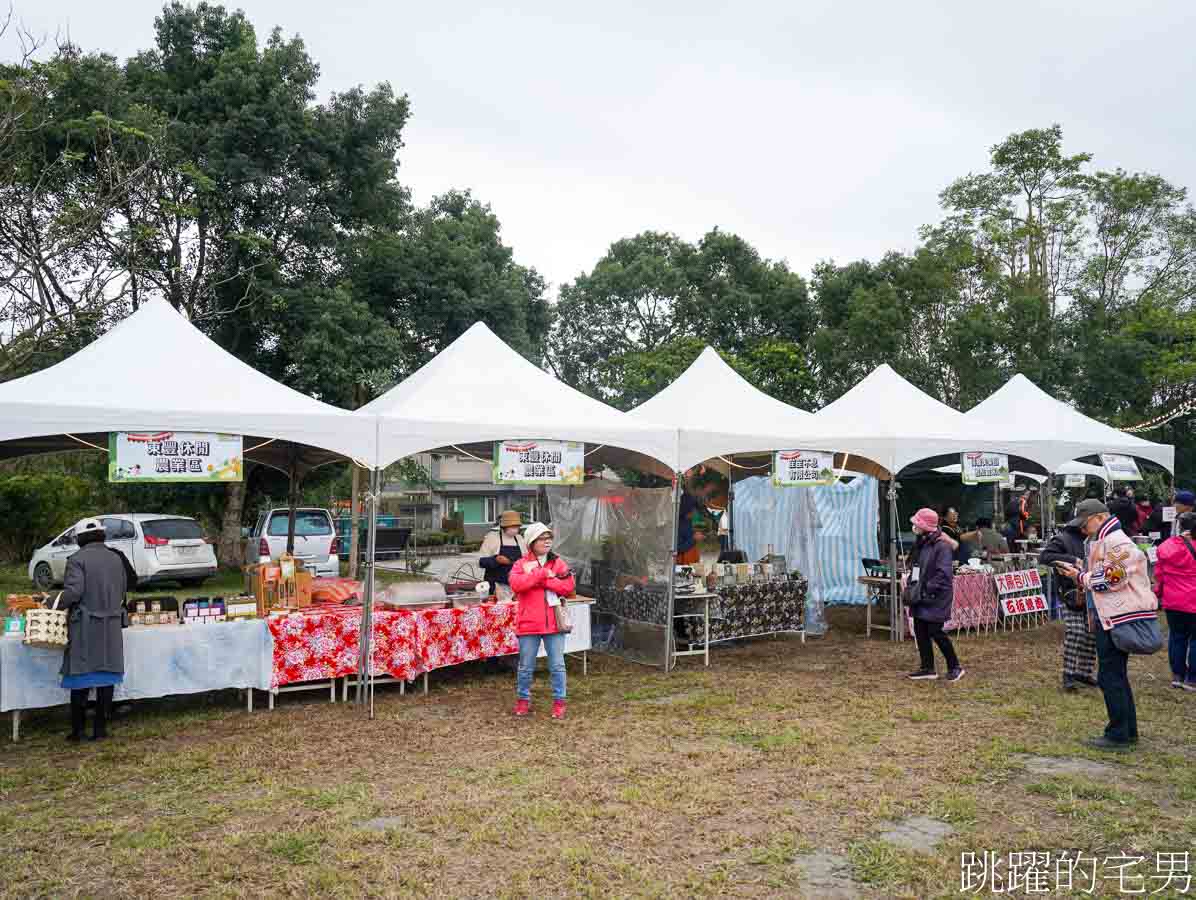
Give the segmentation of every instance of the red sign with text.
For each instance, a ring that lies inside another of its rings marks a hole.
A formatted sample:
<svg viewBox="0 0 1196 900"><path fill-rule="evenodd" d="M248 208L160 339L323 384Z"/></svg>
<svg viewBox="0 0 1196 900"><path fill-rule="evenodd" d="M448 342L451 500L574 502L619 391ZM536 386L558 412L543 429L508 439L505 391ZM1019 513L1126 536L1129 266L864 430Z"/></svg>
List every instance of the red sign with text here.
<svg viewBox="0 0 1196 900"><path fill-rule="evenodd" d="M1035 594L1030 596L1010 597L1003 597L1000 602L1005 616L1012 616L1034 613L1048 612L1048 604L1043 594Z"/></svg>

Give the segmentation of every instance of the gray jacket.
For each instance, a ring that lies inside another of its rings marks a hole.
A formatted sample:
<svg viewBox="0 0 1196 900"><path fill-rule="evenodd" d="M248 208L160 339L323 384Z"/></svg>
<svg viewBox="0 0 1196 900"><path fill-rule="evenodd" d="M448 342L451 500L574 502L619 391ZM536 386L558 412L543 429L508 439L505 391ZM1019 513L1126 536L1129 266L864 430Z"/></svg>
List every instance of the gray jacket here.
<svg viewBox="0 0 1196 900"><path fill-rule="evenodd" d="M65 586L59 605L68 609L68 644L65 650L61 673L65 676L104 672L124 673L122 627L127 583L125 566L118 552L109 548L102 542L94 542L81 548L68 560L65 576Z"/></svg>

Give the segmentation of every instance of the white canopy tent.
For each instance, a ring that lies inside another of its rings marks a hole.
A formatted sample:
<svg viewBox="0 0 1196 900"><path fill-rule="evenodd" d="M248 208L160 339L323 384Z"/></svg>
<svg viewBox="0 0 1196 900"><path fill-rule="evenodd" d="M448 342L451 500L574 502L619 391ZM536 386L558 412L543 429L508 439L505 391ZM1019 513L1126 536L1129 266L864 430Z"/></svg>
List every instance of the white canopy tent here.
<svg viewBox="0 0 1196 900"><path fill-rule="evenodd" d="M810 449L839 450L862 456L882 466L890 473L896 474L912 463L937 456L970 451L986 451L1006 453L1044 465L1036 455L1037 446L1012 440L979 418L971 419L922 391L902 377L887 364L883 364L843 395L813 415Z"/></svg>
<svg viewBox="0 0 1196 900"><path fill-rule="evenodd" d="M1001 432L1020 445L1033 445L1033 453L1024 453L1045 465L1049 471L1058 472L1063 465L1077 458L1104 453L1128 455L1154 462L1170 471L1174 472L1174 446L1150 442L1083 415L1068 404L1052 397L1023 375L1017 373L1001 388L965 414L965 418Z"/></svg>
<svg viewBox="0 0 1196 900"><path fill-rule="evenodd" d="M186 430L260 436L329 450L357 460L372 460L375 454L376 424L316 400L269 378L219 347L162 299L152 299L90 345L54 366L0 385L0 441L124 431ZM46 444L40 449L63 449Z"/></svg>
<svg viewBox="0 0 1196 900"><path fill-rule="evenodd" d="M629 412L629 416L646 423L661 423L678 430L678 454L672 465L680 472L706 460L737 453L755 453L802 447L812 428L813 415L764 394L739 375L710 347L706 347L684 373L653 397Z"/></svg>
<svg viewBox="0 0 1196 900"><path fill-rule="evenodd" d="M407 379L354 413L360 420L378 423L377 467L385 467L406 456L438 448L476 442L521 438L569 440L625 448L671 464L677 454L677 429L638 420L577 391L535 366L479 322Z"/></svg>

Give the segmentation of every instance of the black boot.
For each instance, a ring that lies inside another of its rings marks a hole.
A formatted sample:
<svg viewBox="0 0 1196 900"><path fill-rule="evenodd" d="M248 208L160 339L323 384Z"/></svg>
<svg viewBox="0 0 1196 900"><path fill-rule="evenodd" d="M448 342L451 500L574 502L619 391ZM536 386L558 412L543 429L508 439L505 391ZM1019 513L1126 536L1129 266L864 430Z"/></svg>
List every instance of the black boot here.
<svg viewBox="0 0 1196 900"><path fill-rule="evenodd" d="M67 741L77 742L82 740L85 723L86 706L88 691L84 690L71 690L70 695L71 723L71 732L67 737Z"/></svg>
<svg viewBox="0 0 1196 900"><path fill-rule="evenodd" d="M97 697L93 736L92 740L97 741L104 739L108 736L107 729L107 723L111 712L114 689L113 685L96 689Z"/></svg>

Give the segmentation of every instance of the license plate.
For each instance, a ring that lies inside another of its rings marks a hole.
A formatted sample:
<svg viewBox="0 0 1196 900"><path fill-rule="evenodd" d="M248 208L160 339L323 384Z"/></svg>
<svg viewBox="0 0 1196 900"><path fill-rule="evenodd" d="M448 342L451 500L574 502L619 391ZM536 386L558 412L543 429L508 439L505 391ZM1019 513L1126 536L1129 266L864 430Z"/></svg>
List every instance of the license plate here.
<svg viewBox="0 0 1196 900"><path fill-rule="evenodd" d="M200 548L196 547L179 547L175 549L176 554L184 556L193 556L198 554Z"/></svg>

